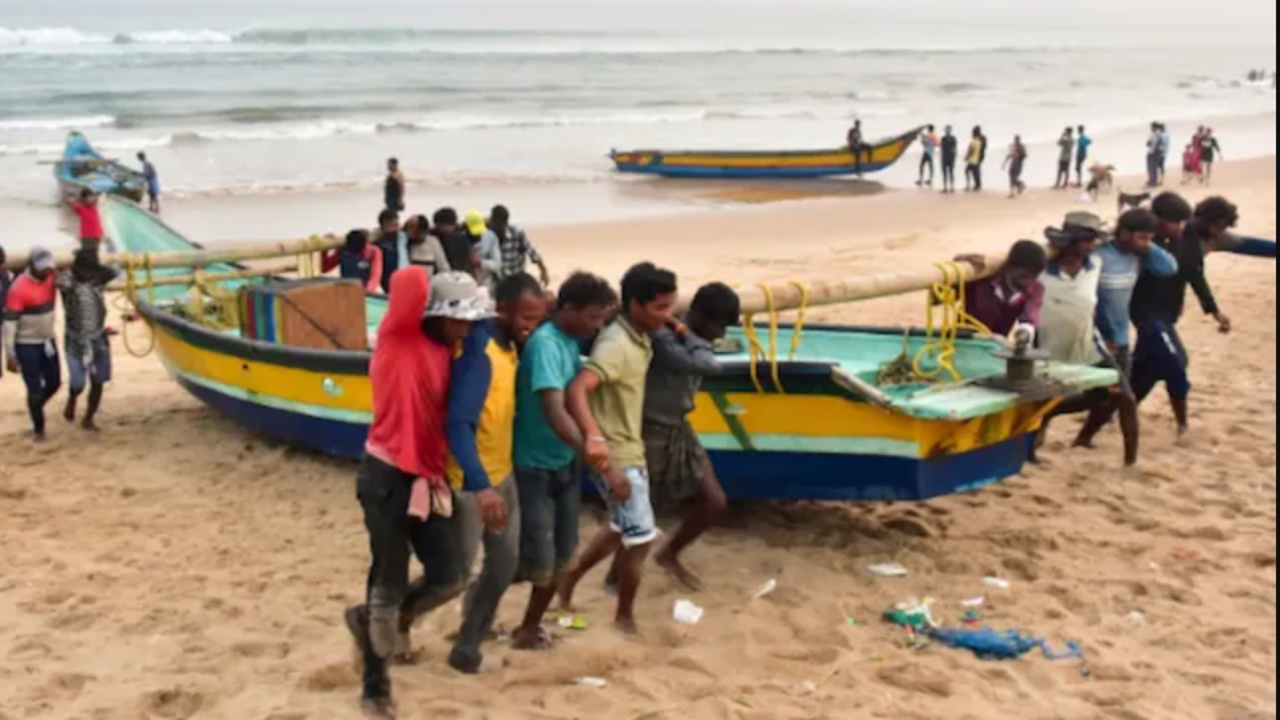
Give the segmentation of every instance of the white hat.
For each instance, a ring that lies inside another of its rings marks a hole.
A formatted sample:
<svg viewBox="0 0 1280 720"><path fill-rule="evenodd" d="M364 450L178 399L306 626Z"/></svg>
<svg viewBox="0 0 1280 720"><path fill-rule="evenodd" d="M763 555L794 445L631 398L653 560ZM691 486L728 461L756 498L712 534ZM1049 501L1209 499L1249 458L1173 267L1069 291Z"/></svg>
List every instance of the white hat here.
<svg viewBox="0 0 1280 720"><path fill-rule="evenodd" d="M491 303L472 276L462 273L453 272L439 275L432 279L431 298L426 316L450 319L469 322L478 322L494 317Z"/></svg>

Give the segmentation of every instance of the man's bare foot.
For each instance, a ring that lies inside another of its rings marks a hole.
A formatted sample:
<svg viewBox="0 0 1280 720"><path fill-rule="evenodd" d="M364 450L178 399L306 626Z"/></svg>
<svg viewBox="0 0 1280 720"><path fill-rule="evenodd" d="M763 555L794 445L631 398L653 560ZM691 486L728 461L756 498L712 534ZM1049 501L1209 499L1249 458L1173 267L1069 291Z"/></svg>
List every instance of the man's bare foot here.
<svg viewBox="0 0 1280 720"><path fill-rule="evenodd" d="M522 627L515 632L512 636L511 646L513 650L524 652L545 652L551 650L554 644L552 636L544 629L540 627L531 629Z"/></svg>
<svg viewBox="0 0 1280 720"><path fill-rule="evenodd" d="M1191 429L1189 425L1180 425L1178 429L1178 435L1181 437L1186 437L1191 433Z"/></svg>
<svg viewBox="0 0 1280 720"><path fill-rule="evenodd" d="M81 425L81 429L86 432L91 433L101 433L101 429L92 421L86 419Z"/></svg>
<svg viewBox="0 0 1280 720"><path fill-rule="evenodd" d="M662 552L654 561L669 574L675 580L687 590L694 593L701 592L704 588L704 584L700 578L686 567L677 557L668 552Z"/></svg>
<svg viewBox="0 0 1280 720"><path fill-rule="evenodd" d="M1079 439L1074 443L1074 447L1079 448L1091 450L1095 450L1096 446L1092 440Z"/></svg>
<svg viewBox="0 0 1280 720"><path fill-rule="evenodd" d="M618 617L615 621L615 629L622 634L629 636L635 636L639 634L639 626L635 619L631 617Z"/></svg>
<svg viewBox="0 0 1280 720"><path fill-rule="evenodd" d="M75 403L70 401L66 404L63 416L67 423L74 423L76 419L76 407Z"/></svg>
<svg viewBox="0 0 1280 720"><path fill-rule="evenodd" d="M44 444L47 440L47 435L43 432L34 432L31 437L33 443L38 444Z"/></svg>

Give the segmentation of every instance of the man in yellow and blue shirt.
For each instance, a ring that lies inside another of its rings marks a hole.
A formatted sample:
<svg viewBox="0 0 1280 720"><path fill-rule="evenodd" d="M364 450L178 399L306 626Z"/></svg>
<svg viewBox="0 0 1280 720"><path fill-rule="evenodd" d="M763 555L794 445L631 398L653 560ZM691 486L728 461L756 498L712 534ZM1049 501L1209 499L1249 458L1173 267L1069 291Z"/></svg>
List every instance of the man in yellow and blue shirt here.
<svg viewBox="0 0 1280 720"><path fill-rule="evenodd" d="M513 477L518 349L545 318L546 304L541 286L533 277L523 274L505 279L497 292L497 314L493 319L476 323L453 364L446 432L450 451L448 479L459 496L454 515L465 567L472 568L482 542L486 551L483 569L467 601L464 622L448 664L463 674L479 673L483 659L481 645L492 629L498 606L515 577L519 560L521 535L519 492Z"/></svg>

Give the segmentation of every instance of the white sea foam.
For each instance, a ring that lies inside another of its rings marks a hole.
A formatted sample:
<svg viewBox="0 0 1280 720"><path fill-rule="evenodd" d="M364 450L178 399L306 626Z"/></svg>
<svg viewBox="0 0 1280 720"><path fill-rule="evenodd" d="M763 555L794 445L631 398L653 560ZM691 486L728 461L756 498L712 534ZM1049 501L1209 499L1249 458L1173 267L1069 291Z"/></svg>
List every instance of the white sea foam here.
<svg viewBox="0 0 1280 720"><path fill-rule="evenodd" d="M64 118L43 118L0 120L0 132L15 131L64 130L88 129L109 127L115 124L117 118L107 115Z"/></svg>

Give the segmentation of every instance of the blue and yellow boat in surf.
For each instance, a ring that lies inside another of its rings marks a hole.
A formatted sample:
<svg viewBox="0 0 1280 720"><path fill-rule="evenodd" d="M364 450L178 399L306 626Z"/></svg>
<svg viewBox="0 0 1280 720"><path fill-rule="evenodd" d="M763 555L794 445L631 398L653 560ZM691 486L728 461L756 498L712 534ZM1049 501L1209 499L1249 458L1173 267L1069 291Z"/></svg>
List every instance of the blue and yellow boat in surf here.
<svg viewBox="0 0 1280 720"><path fill-rule="evenodd" d="M732 335L739 346L724 355L725 375L707 381L692 419L732 499L917 500L981 488L1018 473L1024 467L1030 438L1063 396L1116 383L1115 372L1084 367L1049 365L1042 370L1054 391L1027 394L999 386L1006 366L991 354L1001 343L975 338L957 340L951 364L962 381L945 384L880 385L884 363L918 352L933 340L920 332L904 335L899 329L782 326L773 315L767 351L757 339L753 320ZM137 295L138 310L151 327L156 352L174 379L193 396L241 426L281 441L341 458L360 457L372 417L369 352L317 351L243 339L236 328L209 327L186 318L187 288L155 288ZM138 253L191 250L194 245L134 206L104 202L104 218L118 251ZM386 310L385 299L368 297L366 330L372 338ZM793 348L784 358L777 348ZM146 265L135 256L130 266Z"/></svg>
<svg viewBox="0 0 1280 720"><path fill-rule="evenodd" d="M858 170L858 164L851 150L846 147L826 150L792 151L672 151L652 150L614 151L609 155L618 172L676 178L713 179L811 179L854 175ZM920 128L903 135L871 145L863 150L861 169L863 174L877 173L889 168L901 159L920 135Z"/></svg>

